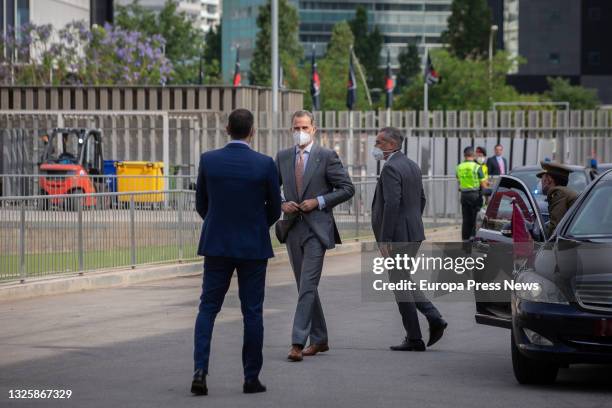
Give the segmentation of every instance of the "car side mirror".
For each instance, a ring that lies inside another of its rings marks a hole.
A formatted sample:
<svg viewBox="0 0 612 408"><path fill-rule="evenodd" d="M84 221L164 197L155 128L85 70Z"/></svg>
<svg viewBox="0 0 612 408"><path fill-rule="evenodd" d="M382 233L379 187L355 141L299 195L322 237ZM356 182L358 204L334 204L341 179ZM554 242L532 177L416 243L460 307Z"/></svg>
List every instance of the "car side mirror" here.
<svg viewBox="0 0 612 408"><path fill-rule="evenodd" d="M507 223L503 225L501 231L500 231L503 236L510 238L512 238L512 225L511 223Z"/></svg>

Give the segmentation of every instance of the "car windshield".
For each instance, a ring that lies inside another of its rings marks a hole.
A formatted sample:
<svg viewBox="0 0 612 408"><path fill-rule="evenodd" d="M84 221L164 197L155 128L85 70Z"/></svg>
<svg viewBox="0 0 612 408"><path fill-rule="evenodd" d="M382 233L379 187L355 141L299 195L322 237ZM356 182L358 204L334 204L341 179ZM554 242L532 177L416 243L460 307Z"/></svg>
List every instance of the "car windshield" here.
<svg viewBox="0 0 612 408"><path fill-rule="evenodd" d="M569 237L582 238L591 237L595 238L612 237L612 181L606 181L598 184L590 193L579 209L568 231Z"/></svg>
<svg viewBox="0 0 612 408"><path fill-rule="evenodd" d="M513 171L511 175L520 179L529 189L534 195L542 195L542 192L540 180L537 176L538 170L530 170L528 171ZM587 179L586 174L582 171L575 171L570 173L568 183L568 187L580 194L587 186Z"/></svg>

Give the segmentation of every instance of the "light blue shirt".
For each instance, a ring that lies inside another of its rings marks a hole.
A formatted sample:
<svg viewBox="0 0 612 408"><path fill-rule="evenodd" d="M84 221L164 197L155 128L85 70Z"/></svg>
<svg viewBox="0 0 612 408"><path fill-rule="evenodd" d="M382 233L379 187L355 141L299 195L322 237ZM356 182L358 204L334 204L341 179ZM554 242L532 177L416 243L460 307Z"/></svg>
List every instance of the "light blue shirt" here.
<svg viewBox="0 0 612 408"><path fill-rule="evenodd" d="M311 150L313 145L313 142L312 142L304 148L303 156L304 174L305 172L310 153ZM318 195L317 200L319 204L319 210L321 210L325 208L326 204L324 199L323 196L319 196ZM299 146L295 146L295 150L296 160L298 155L300 150Z"/></svg>

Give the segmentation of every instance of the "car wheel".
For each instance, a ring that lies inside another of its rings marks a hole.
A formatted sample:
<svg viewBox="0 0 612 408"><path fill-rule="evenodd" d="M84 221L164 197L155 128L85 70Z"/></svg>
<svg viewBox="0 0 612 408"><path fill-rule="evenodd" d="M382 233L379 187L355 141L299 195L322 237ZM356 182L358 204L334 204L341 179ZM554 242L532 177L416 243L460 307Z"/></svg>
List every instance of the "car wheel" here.
<svg viewBox="0 0 612 408"><path fill-rule="evenodd" d="M516 380L521 384L551 384L555 382L559 369L558 365L552 363L531 359L523 355L519 350L515 341L514 330L511 331L511 350L513 369Z"/></svg>

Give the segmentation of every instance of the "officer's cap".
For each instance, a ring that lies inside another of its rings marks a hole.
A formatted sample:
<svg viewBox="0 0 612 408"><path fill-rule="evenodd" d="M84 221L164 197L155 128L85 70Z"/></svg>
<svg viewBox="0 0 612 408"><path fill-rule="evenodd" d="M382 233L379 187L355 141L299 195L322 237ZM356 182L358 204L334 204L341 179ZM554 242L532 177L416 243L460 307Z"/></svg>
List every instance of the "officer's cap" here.
<svg viewBox="0 0 612 408"><path fill-rule="evenodd" d="M551 176L555 179L562 180L566 185L568 180L571 170L561 164L558 163L541 161L540 163L543 170L536 174L539 179L545 174L549 174Z"/></svg>

